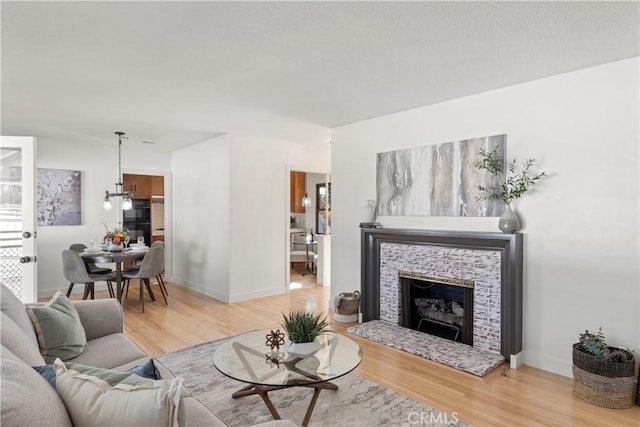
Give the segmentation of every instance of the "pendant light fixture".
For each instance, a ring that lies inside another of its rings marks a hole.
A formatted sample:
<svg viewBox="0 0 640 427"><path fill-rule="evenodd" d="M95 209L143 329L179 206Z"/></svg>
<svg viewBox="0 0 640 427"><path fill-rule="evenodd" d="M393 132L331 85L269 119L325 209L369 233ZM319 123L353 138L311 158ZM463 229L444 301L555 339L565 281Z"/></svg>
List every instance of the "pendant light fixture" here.
<svg viewBox="0 0 640 427"><path fill-rule="evenodd" d="M123 186L121 168L121 156L122 140L123 138L127 139L124 132L115 132L116 135L118 135L119 142L118 151L118 179L115 185L116 189L114 193L110 193L107 189L105 192L104 203L104 209L107 210L111 209L112 206L111 201L111 197L123 197L122 210L128 210L132 209L132 203L131 198L134 193L123 191Z"/></svg>
<svg viewBox="0 0 640 427"><path fill-rule="evenodd" d="M307 193L306 192L304 196L302 199L302 203L303 207L310 207L311 205L311 200Z"/></svg>

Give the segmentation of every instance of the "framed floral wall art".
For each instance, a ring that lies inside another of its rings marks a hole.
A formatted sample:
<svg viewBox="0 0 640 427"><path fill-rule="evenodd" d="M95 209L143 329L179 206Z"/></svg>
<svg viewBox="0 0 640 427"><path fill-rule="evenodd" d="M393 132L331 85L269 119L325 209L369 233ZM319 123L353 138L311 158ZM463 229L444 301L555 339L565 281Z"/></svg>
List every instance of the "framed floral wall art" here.
<svg viewBox="0 0 640 427"><path fill-rule="evenodd" d="M37 226L56 226L81 225L81 171L38 168L37 172L37 205L36 209L37 221Z"/></svg>

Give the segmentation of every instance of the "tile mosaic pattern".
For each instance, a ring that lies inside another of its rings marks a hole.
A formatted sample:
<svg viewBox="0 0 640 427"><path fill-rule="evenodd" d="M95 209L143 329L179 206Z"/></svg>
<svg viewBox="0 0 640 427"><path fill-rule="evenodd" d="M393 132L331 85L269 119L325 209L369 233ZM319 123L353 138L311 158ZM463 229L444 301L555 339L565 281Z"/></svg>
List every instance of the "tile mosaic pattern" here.
<svg viewBox="0 0 640 427"><path fill-rule="evenodd" d="M441 338L411 329L378 320L374 320L346 329L349 333L402 350L457 369L479 376L483 376L503 363L504 359L501 355L464 344Z"/></svg>
<svg viewBox="0 0 640 427"><path fill-rule="evenodd" d="M473 345L476 349L500 353L501 341L501 255L499 251L489 250L480 250L429 245L404 244L383 242L380 246L380 320L395 325L399 325L401 316L400 307L398 271L406 271L431 275L470 280L474 282L474 307L473 320L474 328Z"/></svg>

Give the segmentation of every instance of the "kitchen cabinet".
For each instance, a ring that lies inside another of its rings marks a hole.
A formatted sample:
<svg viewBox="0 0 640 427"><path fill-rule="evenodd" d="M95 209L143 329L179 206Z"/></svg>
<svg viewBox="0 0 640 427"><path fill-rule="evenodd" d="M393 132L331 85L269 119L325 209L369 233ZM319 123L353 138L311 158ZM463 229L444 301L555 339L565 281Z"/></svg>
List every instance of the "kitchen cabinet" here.
<svg viewBox="0 0 640 427"><path fill-rule="evenodd" d="M290 195L291 197L290 202L290 206L291 212L296 213L305 213L305 208L302 204L302 200L306 191L306 172L301 172L291 171L290 182L291 188Z"/></svg>
<svg viewBox="0 0 640 427"><path fill-rule="evenodd" d="M164 177L162 176L151 176L150 178L151 194L153 196L164 196Z"/></svg>
<svg viewBox="0 0 640 427"><path fill-rule="evenodd" d="M123 174L123 183L124 191L134 192L133 198L138 199L142 198L145 199L149 199L151 196L151 176L147 175L127 174Z"/></svg>

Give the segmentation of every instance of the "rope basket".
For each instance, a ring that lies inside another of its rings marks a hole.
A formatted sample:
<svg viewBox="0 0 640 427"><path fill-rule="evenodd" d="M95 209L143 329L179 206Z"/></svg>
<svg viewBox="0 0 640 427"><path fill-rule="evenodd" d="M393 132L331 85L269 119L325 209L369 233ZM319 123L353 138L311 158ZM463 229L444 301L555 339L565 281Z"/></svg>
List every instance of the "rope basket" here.
<svg viewBox="0 0 640 427"><path fill-rule="evenodd" d="M578 349L580 345L578 342L573 345L573 364L584 371L608 377L623 377L634 376L635 363L632 356L626 362L619 362L609 361L598 358L594 355L585 352ZM622 351L628 354L626 350L619 349L610 347L610 350L615 351L615 350Z"/></svg>
<svg viewBox="0 0 640 427"><path fill-rule="evenodd" d="M573 391L576 396L583 400L596 405L609 408L628 408L632 406L637 382L634 376L634 358L624 362L618 362L599 359L592 355L578 350L579 343L573 345Z"/></svg>
<svg viewBox="0 0 640 427"><path fill-rule="evenodd" d="M336 302L335 307L336 313L343 315L352 315L358 313L359 306L360 300L360 292L356 290L352 293L343 293L339 294L336 298Z"/></svg>

